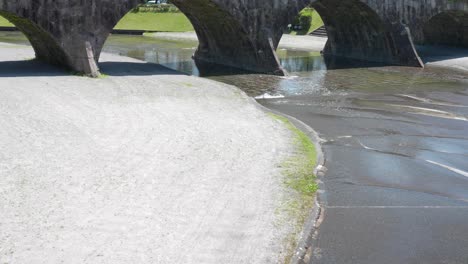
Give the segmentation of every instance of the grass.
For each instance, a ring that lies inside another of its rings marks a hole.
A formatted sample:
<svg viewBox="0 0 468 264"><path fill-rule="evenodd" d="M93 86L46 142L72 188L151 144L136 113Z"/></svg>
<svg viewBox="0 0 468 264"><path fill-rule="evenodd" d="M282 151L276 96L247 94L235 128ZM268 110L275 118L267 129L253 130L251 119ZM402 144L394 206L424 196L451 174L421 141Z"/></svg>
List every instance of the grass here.
<svg viewBox="0 0 468 264"><path fill-rule="evenodd" d="M159 13L141 12L139 13L128 13L117 25L114 29L121 29L144 30L152 31L175 32L179 32L194 31L193 27L191 23L186 16L182 13ZM0 26L13 26L9 21L4 18L0 16Z"/></svg>
<svg viewBox="0 0 468 264"><path fill-rule="evenodd" d="M6 19L1 16L0 17L0 26L6 26L11 27L15 25L12 24Z"/></svg>
<svg viewBox="0 0 468 264"><path fill-rule="evenodd" d="M282 170L284 177L284 182L285 186L291 193L279 210L286 213L288 218L287 223L292 225L293 230L286 239L285 243L287 253L283 263L289 263L298 245L298 236L303 230L304 225L314 205L314 200L318 185L314 174L314 170L317 164L317 152L314 144L308 136L296 127L285 117L269 113L273 118L282 122L294 135L295 153L282 164Z"/></svg>
<svg viewBox="0 0 468 264"><path fill-rule="evenodd" d="M137 13L129 13L116 25L115 29L140 30L171 32L181 32L194 31L192 24L183 13L174 13L170 12L166 13L142 12ZM320 16L314 9L308 8L302 10L300 14L302 16L309 16L313 19L309 29L298 31L291 31L290 34L295 35L305 35L315 30L323 25L323 22ZM0 26L14 26L7 20L0 16Z"/></svg>
<svg viewBox="0 0 468 264"><path fill-rule="evenodd" d="M307 135L296 127L285 117L273 114L270 114L273 118L282 122L294 135L294 143L296 147L296 151L295 155L286 161L282 166L285 170L286 180L285 182L288 187L291 188L301 195L302 198L313 198L317 190L316 177L313 173L316 166L317 158L317 153L314 144Z"/></svg>
<svg viewBox="0 0 468 264"><path fill-rule="evenodd" d="M312 22L308 32L309 33L319 28L324 25L324 23L321 17L316 10L308 8L301 11L308 15L312 17Z"/></svg>
<svg viewBox="0 0 468 264"><path fill-rule="evenodd" d="M310 27L307 29L302 30L298 31L291 31L290 34L293 35L305 35L310 33L324 25L323 21L321 17L315 9L311 8L304 8L299 14L299 16L306 16L311 17L311 22L312 20Z"/></svg>
<svg viewBox="0 0 468 264"><path fill-rule="evenodd" d="M124 29L143 30L152 31L175 32L179 32L194 31L193 27L191 23L186 16L182 13L159 13L142 12L138 13L130 13L125 16L117 25L114 29Z"/></svg>

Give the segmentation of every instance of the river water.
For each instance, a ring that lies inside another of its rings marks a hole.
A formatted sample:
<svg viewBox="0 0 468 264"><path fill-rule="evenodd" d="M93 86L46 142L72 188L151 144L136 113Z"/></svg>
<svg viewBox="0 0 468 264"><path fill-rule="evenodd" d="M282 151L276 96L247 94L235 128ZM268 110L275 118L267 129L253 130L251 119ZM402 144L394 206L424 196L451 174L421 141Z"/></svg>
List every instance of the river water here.
<svg viewBox="0 0 468 264"><path fill-rule="evenodd" d="M329 70L318 52L279 50L279 56L283 65L291 74L288 78L255 74L221 75L208 78L235 85L267 107L295 117L314 128L322 137L327 173L320 179L321 187L319 197L322 208L322 220L312 244L312 263L468 263L468 74L451 70L432 68L423 69L404 67L357 67ZM193 75L199 73L191 57L198 43L187 41L165 40L139 36L112 36L106 45L104 51L128 56L159 64ZM0 41L20 41L12 32L0 37Z"/></svg>

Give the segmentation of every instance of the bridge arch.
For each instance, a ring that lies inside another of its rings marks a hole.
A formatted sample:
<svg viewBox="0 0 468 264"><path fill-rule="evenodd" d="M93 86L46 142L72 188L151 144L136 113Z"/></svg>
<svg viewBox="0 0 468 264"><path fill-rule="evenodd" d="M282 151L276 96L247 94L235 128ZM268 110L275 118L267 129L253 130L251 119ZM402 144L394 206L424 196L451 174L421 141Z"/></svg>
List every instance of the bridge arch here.
<svg viewBox="0 0 468 264"><path fill-rule="evenodd" d="M365 3L359 0L319 0L311 4L322 17L328 34L328 41L324 50L324 55L329 55L367 61L391 63L399 63L395 40L389 31L387 26L387 22Z"/></svg>
<svg viewBox="0 0 468 264"><path fill-rule="evenodd" d="M263 54L258 52L259 49L243 26L240 20L211 0L172 0L171 2L187 17L192 24L198 37L199 45L193 57L202 75L210 73L221 65L248 70L257 71L271 72L279 69L274 56L268 57L269 53ZM95 61L99 61L99 56L106 40L115 26L123 17L140 4L140 1L133 1L131 4L120 10L99 26L96 32L98 37L94 46ZM271 63L264 62L270 60Z"/></svg>
<svg viewBox="0 0 468 264"><path fill-rule="evenodd" d="M428 20L423 27L424 40L424 44L449 46L460 47L468 48L468 11L456 10L452 10L450 11L446 11L439 13Z"/></svg>
<svg viewBox="0 0 468 264"><path fill-rule="evenodd" d="M394 20L387 14L381 10L381 6L374 1L364 0L302 0L300 8L311 7L315 9L321 17L327 30L328 40L323 51L325 57L327 62L335 62L335 59L350 59L371 62L400 65L417 66L419 67L423 65L414 48L409 30L398 19Z"/></svg>
<svg viewBox="0 0 468 264"><path fill-rule="evenodd" d="M436 1L441 7L412 6L420 19L410 20L416 16L407 13L409 5L405 0L380 1L374 0L248 0L171 0L189 18L197 33L200 44L194 58L201 69L211 65L225 65L252 71L274 74L284 74L275 52L284 29L298 13L301 8L311 5L319 12L324 21L329 33L329 40L324 52L335 56L420 67L421 63L412 44L412 39L401 18L405 18L409 27L418 30L420 20L435 9L444 10L446 3ZM104 44L109 34L121 18L144 0L66 0L61 1L39 0L0 0L0 10L27 35L35 49L38 57L51 63L65 66L79 72L90 74L97 73L97 63ZM453 4L457 9L462 4Z"/></svg>
<svg viewBox="0 0 468 264"><path fill-rule="evenodd" d="M355 59L363 59L382 62L387 61L391 58L392 39L386 32L384 23L380 17L370 7L358 0L322 0L311 4L318 12L321 16L327 30L329 39L324 50L324 55L342 56Z"/></svg>
<svg viewBox="0 0 468 264"><path fill-rule="evenodd" d="M33 48L37 59L44 61L53 65L69 68L70 62L69 58L66 53L53 36L49 32L45 31L42 27L30 20L26 18L20 16L14 13L6 11L0 9L0 16L4 17L26 36Z"/></svg>

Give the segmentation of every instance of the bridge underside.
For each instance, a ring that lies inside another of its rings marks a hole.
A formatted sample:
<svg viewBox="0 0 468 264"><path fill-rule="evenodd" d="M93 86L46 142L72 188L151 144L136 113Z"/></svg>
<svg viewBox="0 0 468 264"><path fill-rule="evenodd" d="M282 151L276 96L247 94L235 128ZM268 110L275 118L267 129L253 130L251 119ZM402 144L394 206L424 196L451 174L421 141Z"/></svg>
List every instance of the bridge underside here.
<svg viewBox="0 0 468 264"><path fill-rule="evenodd" d="M389 22L384 20L374 11L365 4L357 0L319 0L312 5L320 14L325 24L328 35L328 41L323 53L328 56L366 61L419 67L423 66L412 44L409 32L402 24Z"/></svg>
<svg viewBox="0 0 468 264"><path fill-rule="evenodd" d="M382 63L413 66L423 66L414 47L412 37L408 29L402 22L407 15L398 14L398 6L388 2L384 8L373 0L286 0L282 1L250 0L172 0L191 21L199 38L199 46L193 57L203 74L220 65L256 72L280 75L285 75L276 54L276 49L284 29L294 18L301 8L311 5L319 12L326 26L329 38L324 51L324 56L347 58ZM36 53L38 59L75 71L95 76L99 75L97 63L104 44L111 31L121 18L139 4L143 0L91 0L86 2L75 0L22 0L0 0L0 15L5 17L18 27L29 39ZM450 11L433 17L423 29L411 28L424 38L424 43L450 45L468 47L468 23L467 12Z"/></svg>
<svg viewBox="0 0 468 264"><path fill-rule="evenodd" d="M435 16L425 25L423 29L424 37L424 44L441 45L460 47L468 48L468 12L458 11L450 11L448 12L444 12L440 14Z"/></svg>
<svg viewBox="0 0 468 264"><path fill-rule="evenodd" d="M191 22L197 34L199 42L199 46L194 55L194 60L199 67L202 74L207 73L216 72L219 66L224 66L257 72L271 73L279 75L284 74L274 51L276 48L269 42L260 41L250 36L243 22L218 6L214 4L211 0L173 0L172 2L186 15Z"/></svg>
<svg viewBox="0 0 468 264"><path fill-rule="evenodd" d="M67 67L65 68L71 69L70 64L70 59L51 34L43 29L39 26L30 20L25 18L20 17L12 13L6 12L0 10L0 15L8 20L18 28L28 39L32 46L35 51L37 59L44 61L53 65Z"/></svg>

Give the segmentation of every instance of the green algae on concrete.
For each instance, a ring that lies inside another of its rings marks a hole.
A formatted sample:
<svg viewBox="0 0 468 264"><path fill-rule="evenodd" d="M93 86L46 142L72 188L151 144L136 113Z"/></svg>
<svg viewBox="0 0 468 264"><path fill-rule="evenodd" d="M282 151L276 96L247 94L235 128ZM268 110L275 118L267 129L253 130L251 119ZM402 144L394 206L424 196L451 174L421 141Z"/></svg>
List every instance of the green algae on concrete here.
<svg viewBox="0 0 468 264"><path fill-rule="evenodd" d="M283 123L292 133L295 150L294 154L281 164L282 171L284 178L283 182L289 192L289 196L284 198L283 204L278 209L279 213L286 213L287 223L291 225L292 231L285 239L286 253L282 262L289 264L299 243L298 238L303 230L306 221L314 205L315 197L318 187L314 170L317 164L317 152L314 144L310 138L303 132L295 126L285 117L270 113L271 117Z"/></svg>

